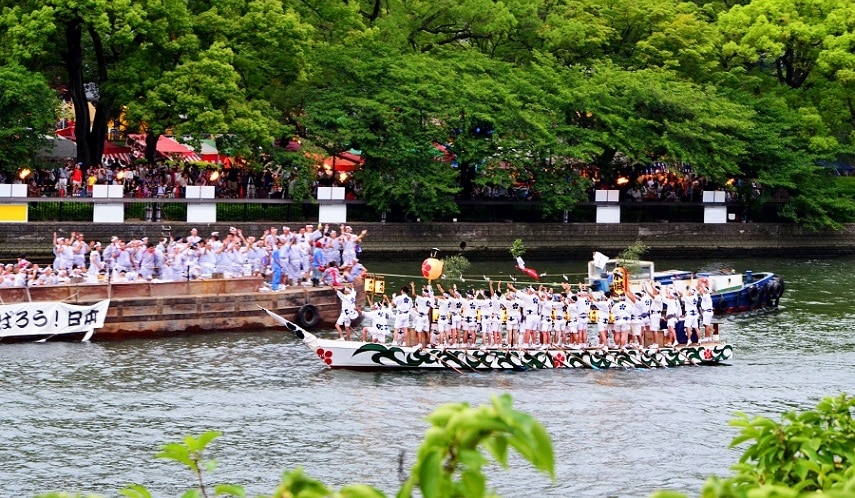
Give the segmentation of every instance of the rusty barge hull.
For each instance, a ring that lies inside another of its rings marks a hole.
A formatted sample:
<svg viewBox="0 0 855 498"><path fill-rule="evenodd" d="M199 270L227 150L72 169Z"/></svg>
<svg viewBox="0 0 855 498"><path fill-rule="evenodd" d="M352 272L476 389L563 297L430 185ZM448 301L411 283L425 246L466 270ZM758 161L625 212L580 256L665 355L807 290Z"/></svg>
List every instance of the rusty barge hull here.
<svg viewBox="0 0 855 498"><path fill-rule="evenodd" d="M80 284L0 289L0 303L60 301L73 304L93 304L104 299L111 299L104 327L98 329L90 340L97 341L119 340L135 338L152 338L224 331L241 331L262 330L279 325L261 310L260 306L296 320L299 309L308 304L314 306L320 319L318 326L332 326L342 308L333 288L296 287L277 292L259 292L264 280L257 277L242 278L199 280L175 282L145 282Z"/></svg>

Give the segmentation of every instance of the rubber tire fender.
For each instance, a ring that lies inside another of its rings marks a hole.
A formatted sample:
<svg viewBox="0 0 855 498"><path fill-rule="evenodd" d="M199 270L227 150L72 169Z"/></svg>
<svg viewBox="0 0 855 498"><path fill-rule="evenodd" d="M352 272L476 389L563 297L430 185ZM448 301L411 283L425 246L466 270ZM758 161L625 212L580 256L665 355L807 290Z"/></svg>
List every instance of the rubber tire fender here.
<svg viewBox="0 0 855 498"><path fill-rule="evenodd" d="M774 281L777 282L776 291L774 298L778 299L778 298L782 297L783 294L785 289L785 284L783 278L779 278Z"/></svg>
<svg viewBox="0 0 855 498"><path fill-rule="evenodd" d="M296 319L297 323L304 329L311 329L320 323L320 315L316 306L309 304L304 304L298 309Z"/></svg>
<svg viewBox="0 0 855 498"><path fill-rule="evenodd" d="M756 285L752 285L752 286L748 288L746 292L747 296L752 303L756 303L759 297L760 292Z"/></svg>
<svg viewBox="0 0 855 498"><path fill-rule="evenodd" d="M769 291L768 286L763 286L760 290L759 294L758 303L761 304L765 303L769 303Z"/></svg>
<svg viewBox="0 0 855 498"><path fill-rule="evenodd" d="M721 298L717 304L716 306L719 311L722 312L726 312L729 308L730 307L726 299L722 298Z"/></svg>

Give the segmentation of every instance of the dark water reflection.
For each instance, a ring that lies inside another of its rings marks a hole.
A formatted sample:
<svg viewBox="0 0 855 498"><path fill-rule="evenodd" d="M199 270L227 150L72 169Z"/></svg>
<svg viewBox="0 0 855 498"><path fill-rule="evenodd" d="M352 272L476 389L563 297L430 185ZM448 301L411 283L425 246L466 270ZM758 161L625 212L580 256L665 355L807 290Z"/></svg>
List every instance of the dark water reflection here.
<svg viewBox="0 0 855 498"><path fill-rule="evenodd" d="M546 424L556 447L558 482L552 483L514 458L509 471L491 470L491 483L505 496L645 496L657 489L668 488L696 494L709 473L726 474L741 452L727 447L736 430L726 425L735 411L777 416L783 410L808 408L823 396L852 391L855 340L851 333L855 320L851 299L855 259L703 262L740 269L774 270L784 275L788 287L779 312L727 319L723 333L738 347L730 366L628 371L535 371L523 373L362 373L329 371L295 341L278 333L218 334L200 337L115 343L3 345L0 349L0 488L3 496L28 496L51 490L84 491L116 496L118 488L133 481L147 484L159 496L176 496L194 482L179 466L152 458L161 444L209 429L223 430L224 435L212 445L212 456L221 462L212 479L246 484L250 495L272 491L283 469L303 466L309 474L336 486L363 480L389 492L397 490L399 456L409 465L424 431L423 417L441 402L486 403L492 393L512 392L517 407L530 412ZM542 261L539 270L559 274L577 270ZM473 266L472 274L503 271L494 263ZM388 266L387 273L406 274L408 265ZM701 263L679 262L671 267L699 268Z"/></svg>

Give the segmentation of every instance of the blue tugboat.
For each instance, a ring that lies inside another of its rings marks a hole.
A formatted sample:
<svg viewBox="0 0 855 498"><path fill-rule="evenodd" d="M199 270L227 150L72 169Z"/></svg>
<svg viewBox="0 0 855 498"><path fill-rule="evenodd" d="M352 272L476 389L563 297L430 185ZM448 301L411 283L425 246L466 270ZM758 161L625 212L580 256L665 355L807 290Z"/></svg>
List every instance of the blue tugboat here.
<svg viewBox="0 0 855 498"><path fill-rule="evenodd" d="M709 272L694 272L679 270L656 271L653 261L626 261L615 259L602 259L588 262L588 285L595 290L613 290L616 283L634 292L638 291L642 282L652 282L661 286L673 285L676 290L681 292L696 285L700 279L705 279L710 289L716 314L728 314L763 309L776 308L785 289L785 282L781 276L771 272L756 272L748 271L741 273L733 271L721 270Z"/></svg>

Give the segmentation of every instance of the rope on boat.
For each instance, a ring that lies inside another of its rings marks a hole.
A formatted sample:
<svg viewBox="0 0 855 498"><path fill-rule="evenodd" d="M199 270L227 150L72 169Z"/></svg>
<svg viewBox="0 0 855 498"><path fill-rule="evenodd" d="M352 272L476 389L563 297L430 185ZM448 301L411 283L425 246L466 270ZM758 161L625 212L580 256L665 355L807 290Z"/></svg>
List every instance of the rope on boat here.
<svg viewBox="0 0 855 498"><path fill-rule="evenodd" d="M497 275L479 274L465 274L462 281L466 282L471 281L485 281L484 277L488 277L491 281L496 282L502 281L503 282L518 280L527 282L531 281L530 279L518 278L508 274ZM386 273L370 271L370 274L379 276L409 279L424 279L424 275ZM587 274L581 273L565 273L560 275L556 274L545 274L540 276L563 280L564 275L568 277L567 283L577 283L577 279L569 277L580 276L587 278ZM444 277L440 280L457 281L461 279L451 279ZM554 284L556 282L543 282L544 285Z"/></svg>

